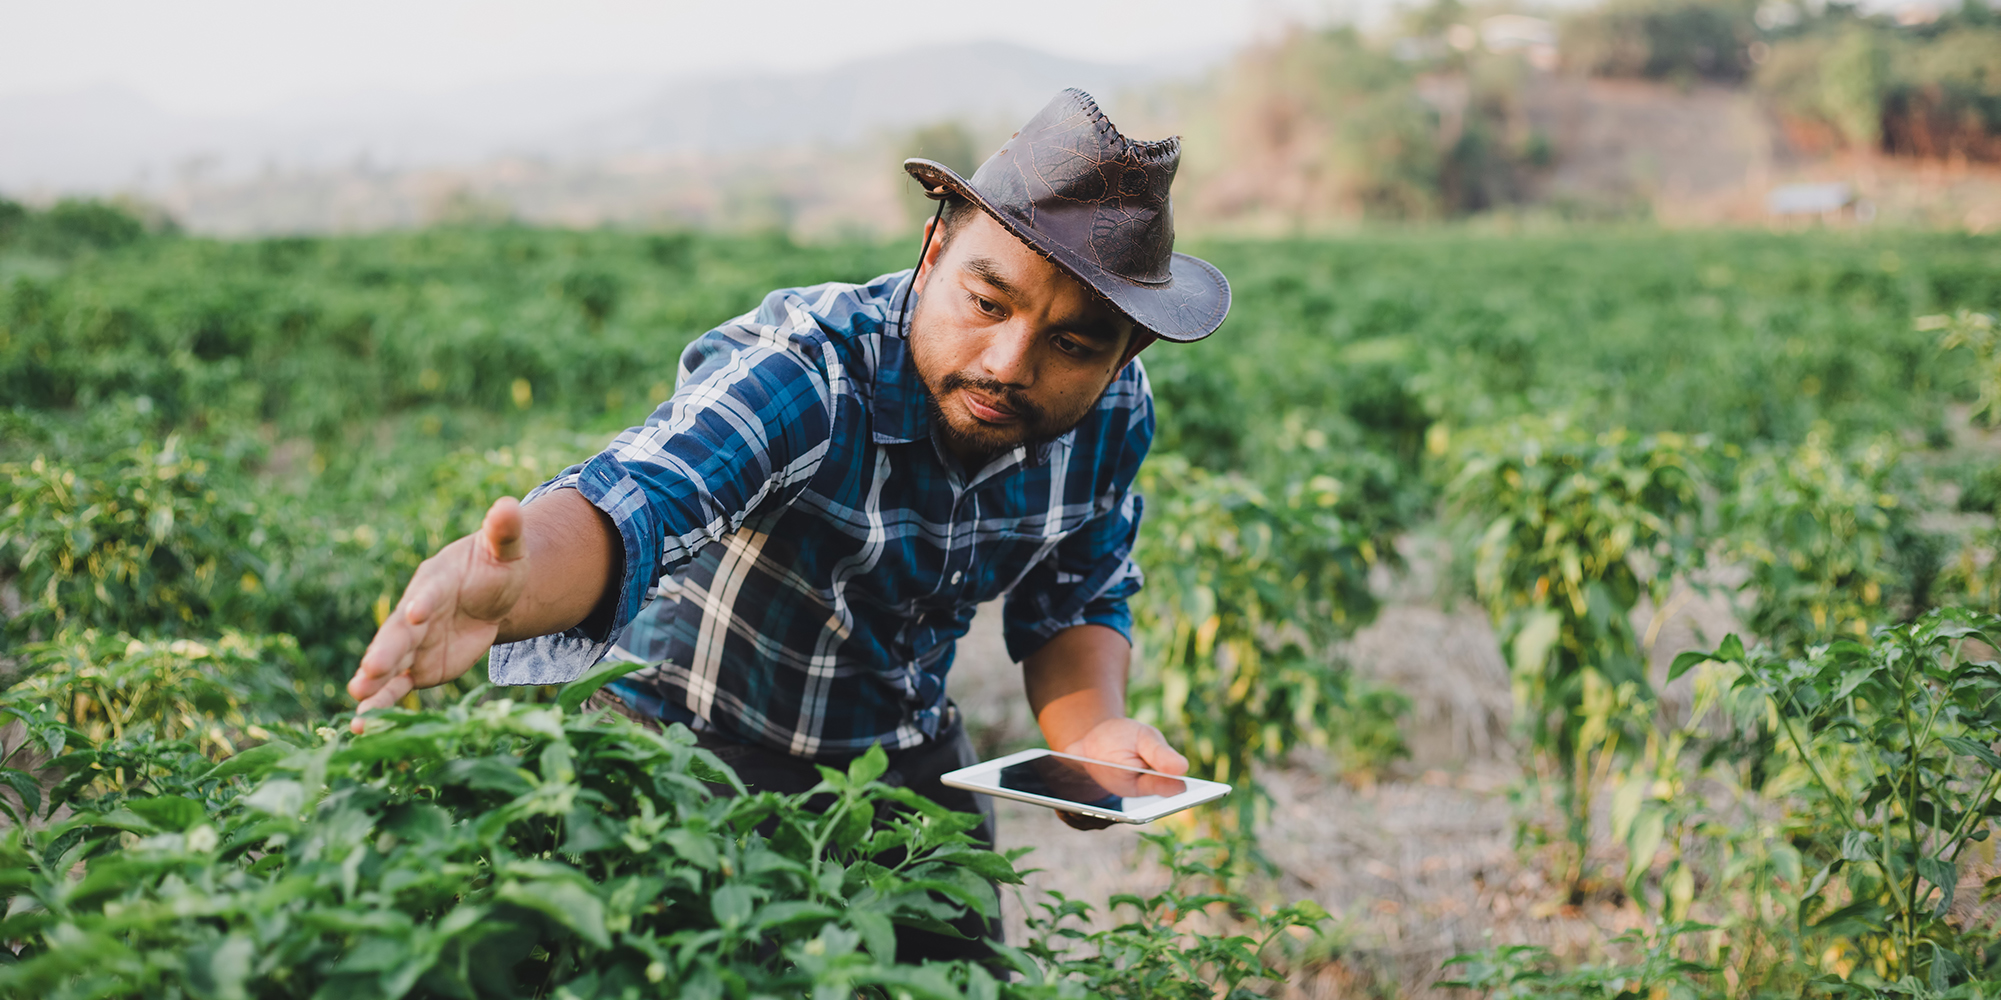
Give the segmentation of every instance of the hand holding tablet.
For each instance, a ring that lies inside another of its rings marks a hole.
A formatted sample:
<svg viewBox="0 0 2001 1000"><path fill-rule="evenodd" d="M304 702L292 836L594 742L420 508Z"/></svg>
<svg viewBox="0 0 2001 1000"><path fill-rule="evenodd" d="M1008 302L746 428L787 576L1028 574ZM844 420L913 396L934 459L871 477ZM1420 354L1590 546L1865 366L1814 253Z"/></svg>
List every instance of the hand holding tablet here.
<svg viewBox="0 0 2001 1000"><path fill-rule="evenodd" d="M1144 823L1221 797L1232 790L1227 784L1108 763L1037 748L949 772L940 779L947 786L1018 800L1115 822Z"/></svg>

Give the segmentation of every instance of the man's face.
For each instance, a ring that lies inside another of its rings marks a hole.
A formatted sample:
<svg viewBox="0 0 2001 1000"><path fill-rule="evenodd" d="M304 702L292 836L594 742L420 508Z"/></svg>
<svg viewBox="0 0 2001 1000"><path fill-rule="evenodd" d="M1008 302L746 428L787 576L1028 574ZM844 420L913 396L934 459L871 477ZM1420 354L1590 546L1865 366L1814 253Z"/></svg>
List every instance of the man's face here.
<svg viewBox="0 0 2001 1000"><path fill-rule="evenodd" d="M1019 444L1057 437L1076 425L1094 405L1122 365L1134 325L1061 269L1036 254L983 212L968 205L970 215L945 248L933 243L917 274L915 288L920 297L909 336L912 359L934 402L947 445L962 460L974 464Z"/></svg>

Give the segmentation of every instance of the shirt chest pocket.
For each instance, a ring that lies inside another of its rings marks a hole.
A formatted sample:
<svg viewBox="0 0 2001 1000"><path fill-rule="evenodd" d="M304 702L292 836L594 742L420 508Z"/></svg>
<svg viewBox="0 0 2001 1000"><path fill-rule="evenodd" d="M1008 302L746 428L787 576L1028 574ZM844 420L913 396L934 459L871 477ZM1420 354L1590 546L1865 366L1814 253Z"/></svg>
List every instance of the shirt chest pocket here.
<svg viewBox="0 0 2001 1000"><path fill-rule="evenodd" d="M1057 547L1081 526L1085 518L1078 518L1076 524L1049 525L1040 518L1026 519L1017 525L987 532L973 550L974 592L968 595L972 600L980 602L996 599L1013 587L1036 565L1053 557Z"/></svg>

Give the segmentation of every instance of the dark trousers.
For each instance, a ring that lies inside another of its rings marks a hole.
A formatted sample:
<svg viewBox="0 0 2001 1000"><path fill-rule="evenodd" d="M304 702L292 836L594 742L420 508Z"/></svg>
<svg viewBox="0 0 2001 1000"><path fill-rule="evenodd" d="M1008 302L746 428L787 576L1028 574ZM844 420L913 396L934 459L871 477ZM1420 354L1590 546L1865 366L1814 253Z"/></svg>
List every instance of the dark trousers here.
<svg viewBox="0 0 2001 1000"><path fill-rule="evenodd" d="M992 849L996 823L990 798L943 785L940 779L944 773L979 762L964 728L963 716L954 710L952 723L938 738L918 747L890 752L888 770L879 780L887 785L908 788L954 811L981 814L984 821L970 832L983 848ZM820 782L816 764L845 768L846 760L806 760L764 747L739 742L712 731L697 733L698 743L731 767L749 790L794 795L807 792ZM966 940L898 925L898 963L959 959L993 963L994 955L985 939L1001 939L1002 925L997 915L992 920L970 911L951 924ZM662 720L637 712L609 690L600 690L585 705L586 710L603 709L614 711L654 730L663 728ZM727 786L711 786L726 794L733 794ZM826 808L822 803L808 801L809 808Z"/></svg>

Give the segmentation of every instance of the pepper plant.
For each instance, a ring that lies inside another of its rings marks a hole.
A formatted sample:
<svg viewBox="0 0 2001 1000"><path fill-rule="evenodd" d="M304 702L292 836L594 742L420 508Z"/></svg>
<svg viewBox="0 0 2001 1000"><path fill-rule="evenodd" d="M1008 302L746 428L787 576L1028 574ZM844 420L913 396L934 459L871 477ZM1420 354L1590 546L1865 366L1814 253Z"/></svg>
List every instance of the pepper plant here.
<svg viewBox="0 0 2001 1000"><path fill-rule="evenodd" d="M1252 764L1276 761L1296 745L1334 746L1337 742L1367 763L1378 763L1402 751L1393 720L1403 707L1397 695L1367 689L1333 660L1333 643L1372 619L1379 607L1367 577L1387 549L1379 527L1358 516L1341 480L1329 475L1314 476L1274 495L1239 475L1209 473L1169 454L1154 458L1143 468L1139 485L1149 502L1136 555L1148 582L1134 604L1145 661L1133 694L1135 716L1160 726L1191 758L1191 773L1221 781L1250 782ZM1250 827L1259 798L1251 794L1237 796L1243 828Z"/></svg>
<svg viewBox="0 0 2001 1000"><path fill-rule="evenodd" d="M1655 694L1646 670L1646 652L1630 618L1643 595L1661 607L1675 574L1700 563L1700 473L1696 464L1705 442L1669 434L1638 437L1615 431L1591 437L1556 421L1522 421L1462 437L1459 469L1447 488L1448 500L1482 529L1475 559L1475 590L1493 619L1510 670L1520 726L1556 783L1575 856L1573 878L1581 877L1593 793L1646 738Z"/></svg>
<svg viewBox="0 0 2001 1000"><path fill-rule="evenodd" d="M71 653L113 645L48 644L45 669L0 696L0 709L20 726L0 731L0 805L13 821L0 830L0 996L369 997L864 997L1079 998L1113 989L1137 969L1171 995L1207 995L1209 981L1274 979L1276 967L1228 933L1163 966L1175 924L1196 914L1210 897L1155 913L1155 924L1098 935L1093 955L1032 939L1023 950L996 943L992 963L898 963L897 926L944 932L967 910L993 914L993 882L1018 882L1010 857L975 848L966 832L980 821L879 781L888 759L878 747L802 795L751 794L682 727L656 734L613 714L575 711L606 674L584 677L550 705L519 704L478 690L433 711L386 711L357 739L328 726L311 733L257 711L244 674L272 674L243 641L149 643L126 639L133 663L103 663ZM1244 907L1235 917L1251 935L1320 927L1326 915L1307 904L1266 914ZM156 682L199 667L215 673L212 689L182 705L155 696Z"/></svg>
<svg viewBox="0 0 2001 1000"><path fill-rule="evenodd" d="M895 925L939 929L963 911L996 905L987 879L1017 880L1007 858L969 846L974 818L951 813L909 792L873 784L887 764L879 749L823 776L824 808L808 808L806 796L714 795L708 782L742 786L683 729L657 735L617 718L469 697L438 712L386 712L381 731L352 740L328 729L318 747L269 742L212 766L181 794L135 795L34 830L12 827L0 845L0 880L9 899L0 938L20 944L16 960L0 967L0 993L56 998L113 995L282 996L598 996L853 995L857 989L891 988L923 996L999 995L996 980L980 965L916 968L895 966Z"/></svg>
<svg viewBox="0 0 2001 1000"><path fill-rule="evenodd" d="M1112 927L1091 928L1092 905L1054 891L1026 919L1033 936L1025 950L1054 975L1094 985L1093 995L1111 1000L1205 1000L1261 997L1253 986L1283 983L1299 956L1339 945L1325 926L1331 917L1310 899L1267 910L1231 887L1233 850L1215 839L1184 843L1167 834L1141 834L1160 853L1171 874L1170 885L1153 895L1121 894L1111 897L1108 909L1122 919Z"/></svg>
<svg viewBox="0 0 2001 1000"><path fill-rule="evenodd" d="M1750 571L1739 591L1747 598L1743 617L1748 631L1794 653L1841 636L1862 638L1873 623L1924 609L1938 565L1932 539L1917 529L1912 511L1899 497L1896 450L1887 441L1872 443L1847 454L1836 452L1817 431L1797 448L1754 455L1739 467L1735 488L1723 503L1722 521L1729 526L1731 557Z"/></svg>
<svg viewBox="0 0 2001 1000"><path fill-rule="evenodd" d="M1734 635L1714 651L1683 653L1673 665L1676 676L1706 660L1740 668L1736 687L1764 699L1785 767L1772 786L1790 792L1789 838L1818 864L1801 891L1800 929L1822 943L1810 952L1831 957L1822 985L1832 987L1848 979L1906 992L1917 986L1938 992L1971 980L1991 980L2001 964L1990 932L1970 927L1951 915L1977 860L1991 863L1991 822L2001 811L2001 757L1993 748L2001 739L2001 665L1990 658L2001 641L2001 617L1944 608L1909 623L1875 628L1866 642L1845 638L1792 657L1763 647L1748 651ZM1993 896L2001 879L1988 879L1980 897ZM1843 964L1845 954L1860 955L1860 964Z"/></svg>

